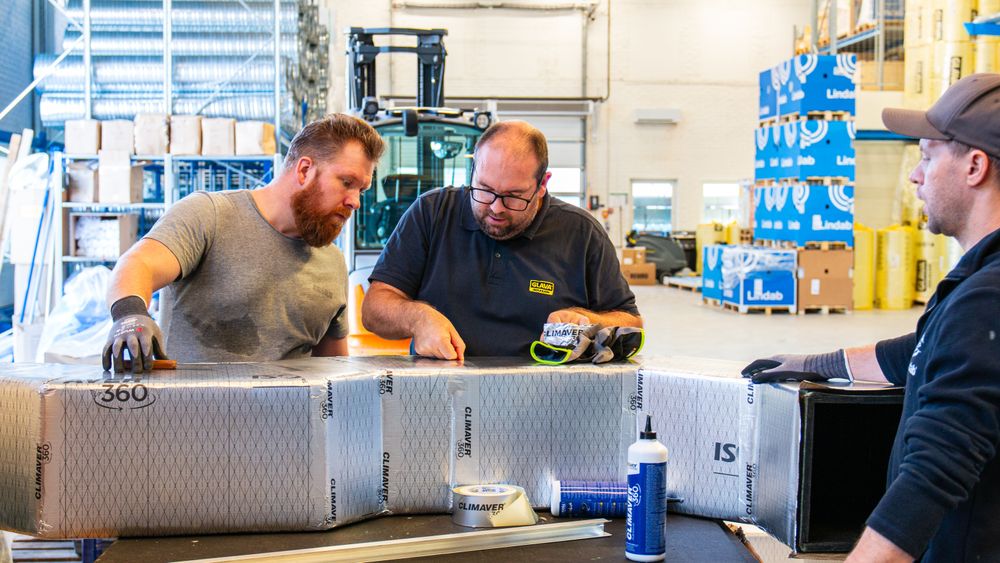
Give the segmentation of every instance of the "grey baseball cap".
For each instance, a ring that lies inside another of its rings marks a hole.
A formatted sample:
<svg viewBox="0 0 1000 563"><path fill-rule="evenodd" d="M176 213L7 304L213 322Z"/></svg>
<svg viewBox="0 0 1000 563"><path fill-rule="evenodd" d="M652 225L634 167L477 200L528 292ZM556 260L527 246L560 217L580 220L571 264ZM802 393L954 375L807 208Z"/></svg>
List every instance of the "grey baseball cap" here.
<svg viewBox="0 0 1000 563"><path fill-rule="evenodd" d="M882 121L888 129L896 133L916 138L939 140L954 140L982 150L990 155L1000 157L1000 74L980 73L965 77L951 85L931 108L926 111L891 108L883 109Z"/></svg>

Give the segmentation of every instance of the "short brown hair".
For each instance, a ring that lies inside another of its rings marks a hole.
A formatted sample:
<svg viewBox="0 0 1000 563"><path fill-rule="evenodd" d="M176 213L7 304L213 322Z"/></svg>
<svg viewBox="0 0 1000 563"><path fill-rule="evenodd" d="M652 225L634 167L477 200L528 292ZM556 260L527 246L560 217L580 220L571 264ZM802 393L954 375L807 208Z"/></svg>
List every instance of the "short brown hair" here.
<svg viewBox="0 0 1000 563"><path fill-rule="evenodd" d="M994 179L1000 181L1000 157L990 154L986 151L956 140L951 140L946 142L951 153L957 157L964 156L974 149L981 150L988 155L990 172Z"/></svg>
<svg viewBox="0 0 1000 563"><path fill-rule="evenodd" d="M480 149L490 143L494 138L510 135L514 140L518 141L536 157L539 163L535 176L537 182L541 183L548 168L548 153L546 137L538 129L524 121L508 121L504 122L497 122L490 126L481 136L475 145L474 164L478 159L478 154Z"/></svg>
<svg viewBox="0 0 1000 563"><path fill-rule="evenodd" d="M321 162L337 155L346 143L353 140L359 142L370 160L377 163L385 149L385 143L372 126L361 119L343 113L333 113L311 123L298 132L292 140L283 164L286 170L295 166L300 158L308 157Z"/></svg>

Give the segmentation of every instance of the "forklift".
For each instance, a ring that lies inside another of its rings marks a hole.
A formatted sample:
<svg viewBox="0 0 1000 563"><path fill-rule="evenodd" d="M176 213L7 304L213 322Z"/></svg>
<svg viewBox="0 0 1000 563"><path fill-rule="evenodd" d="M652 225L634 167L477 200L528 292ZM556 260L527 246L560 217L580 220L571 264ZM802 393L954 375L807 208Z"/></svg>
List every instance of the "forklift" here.
<svg viewBox="0 0 1000 563"><path fill-rule="evenodd" d="M365 329L361 321L361 303L369 285L367 280L381 251L406 210L421 194L440 187L468 185L472 171L472 156L476 142L494 118L488 111L466 111L444 107L444 78L446 53L443 41L446 29L377 28L354 28L347 30L347 111L370 123L386 142L386 151L377 165L370 189L362 195L361 205L346 226L341 243L349 269L348 309L350 329L348 340L352 354L409 354L410 340L393 341L383 340ZM418 63L416 104L412 107L385 107L376 93L376 58L380 53L415 53ZM376 38L411 37L416 38L416 46L376 45Z"/></svg>

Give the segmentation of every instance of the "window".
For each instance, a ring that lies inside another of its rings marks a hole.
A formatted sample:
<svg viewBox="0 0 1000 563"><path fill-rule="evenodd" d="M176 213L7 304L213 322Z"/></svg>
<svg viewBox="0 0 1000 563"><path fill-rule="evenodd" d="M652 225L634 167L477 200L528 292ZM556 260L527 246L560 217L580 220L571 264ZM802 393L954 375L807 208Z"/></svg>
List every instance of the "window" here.
<svg viewBox="0 0 1000 563"><path fill-rule="evenodd" d="M738 183L705 183L703 187L703 206L702 223L717 222L725 224L738 219L739 201L740 188Z"/></svg>
<svg viewBox="0 0 1000 563"><path fill-rule="evenodd" d="M663 181L633 180L631 186L634 206L633 213L633 229L637 231L668 234L671 230L672 222L672 201L675 181Z"/></svg>

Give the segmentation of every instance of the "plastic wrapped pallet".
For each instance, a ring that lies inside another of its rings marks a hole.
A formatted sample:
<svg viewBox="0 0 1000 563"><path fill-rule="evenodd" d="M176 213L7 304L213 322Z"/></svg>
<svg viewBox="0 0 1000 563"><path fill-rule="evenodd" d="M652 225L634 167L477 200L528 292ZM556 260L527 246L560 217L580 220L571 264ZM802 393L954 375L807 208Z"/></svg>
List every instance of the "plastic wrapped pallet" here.
<svg viewBox="0 0 1000 563"><path fill-rule="evenodd" d="M101 147L101 122L93 119L75 119L65 121L64 141L66 153L72 155L93 155L97 154Z"/></svg>
<svg viewBox="0 0 1000 563"><path fill-rule="evenodd" d="M134 117L134 137L135 153L143 155L161 155L167 152L169 140L169 123L167 114L151 113L140 113Z"/></svg>
<svg viewBox="0 0 1000 563"><path fill-rule="evenodd" d="M915 228L895 225L877 230L876 249L876 277L875 306L880 309L909 309L913 304L914 296L915 264L913 257L913 242L915 234Z"/></svg>
<svg viewBox="0 0 1000 563"><path fill-rule="evenodd" d="M202 154L209 156L230 156L235 154L235 120L228 118L202 118L201 123L202 137L201 141L202 145Z"/></svg>
<svg viewBox="0 0 1000 563"><path fill-rule="evenodd" d="M0 368L0 497L0 527L44 537L100 537L241 532L322 530L379 512L377 496L379 446L377 382L333 361L316 359L268 364L191 364L166 374L114 377L97 367L44 364L17 364Z"/></svg>
<svg viewBox="0 0 1000 563"><path fill-rule="evenodd" d="M873 308L874 304L875 278L875 231L859 223L855 227L854 235L855 243L854 253L853 304L855 310L869 310Z"/></svg>
<svg viewBox="0 0 1000 563"><path fill-rule="evenodd" d="M235 130L235 155L273 155L276 151L275 129L273 124L260 121L241 121L236 123Z"/></svg>
<svg viewBox="0 0 1000 563"><path fill-rule="evenodd" d="M100 150L107 151L124 152L130 154L134 154L134 125L132 120L107 120L100 123L101 139Z"/></svg>
<svg viewBox="0 0 1000 563"><path fill-rule="evenodd" d="M175 115L171 117L170 138L170 153L176 155L200 155L202 151L202 117L190 115Z"/></svg>

